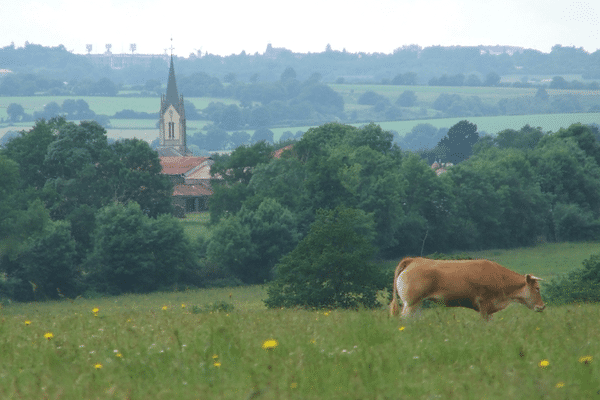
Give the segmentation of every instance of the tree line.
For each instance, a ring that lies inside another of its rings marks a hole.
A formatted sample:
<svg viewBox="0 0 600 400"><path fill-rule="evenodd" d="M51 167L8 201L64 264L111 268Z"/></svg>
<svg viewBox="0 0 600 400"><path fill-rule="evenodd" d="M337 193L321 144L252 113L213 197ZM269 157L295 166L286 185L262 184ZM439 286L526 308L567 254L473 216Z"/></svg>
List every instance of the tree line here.
<svg viewBox="0 0 600 400"><path fill-rule="evenodd" d="M434 146L417 153L394 144L393 134L372 123L359 128L333 122L311 129L275 158L273 145L263 141L237 148L229 155L215 156L211 172L216 178L210 203L211 237L192 243L184 234L180 223L170 215L171 184L161 172L157 154L143 141L127 140L108 143L104 129L92 121L76 124L56 119L38 121L33 129L9 141L0 152L0 208L0 290L3 297L20 300L43 299L94 293L144 292L181 285L226 285L270 282L268 305L275 307L290 305L285 299L293 298L312 306L336 305L342 307L373 306L375 291L388 286L386 271L380 271L372 260L447 251L526 246L541 241L597 240L600 236L600 136L597 127L577 124L550 133L526 126L520 130L504 130L493 136L479 134L475 125L465 120L451 127ZM427 159L432 154L438 162L455 164L438 176Z"/></svg>
<svg viewBox="0 0 600 400"><path fill-rule="evenodd" d="M201 254L201 260L214 268L222 267L221 275L230 273L247 284L273 280L270 302L274 306L285 305L289 295L306 299L322 286L332 297L339 282L334 282L342 267L332 251L355 234L367 239L368 247L356 246L358 252L396 258L406 255L424 255L439 251L466 250L527 246L542 241L597 240L600 236L600 137L596 127L576 124L553 133L526 126L519 131L505 130L494 136L479 137L476 125L462 120L450 129L431 151L444 163L451 161L454 165L438 176L425 158L394 145L392 134L373 124L359 128L333 123L311 129L279 159L269 159L270 149L263 144L236 149L228 159L219 159L214 166L214 173L224 177L222 184L215 187L210 207L211 219L216 225ZM366 267L364 257L361 266L346 273L360 276L371 289L381 284L377 272L360 274ZM352 296L332 301L337 305L359 298L371 299L357 285ZM346 255L355 263L351 250Z"/></svg>
<svg viewBox="0 0 600 400"><path fill-rule="evenodd" d="M178 73L189 76L201 70L226 82L236 81L276 81L287 67L295 68L301 80L309 78L313 73L319 73L325 82L334 82L339 79L348 82L379 83L395 80L401 84L410 84L415 81L409 73L419 71L418 84L426 84L430 79L444 74L450 76L475 74L484 77L493 72L499 75L518 73L532 75L563 74L581 74L584 79L600 79L600 50L589 54L582 47L554 45L548 54L534 49L481 46L424 47L413 45L399 47L390 54L357 52L353 53L329 47L318 53L296 53L284 48L275 48L268 44L264 52L251 54L244 52L227 56L220 56L206 53L190 54L188 58L176 57ZM35 70L40 71L40 75L61 81L68 81L107 78L119 84L142 85L149 80L165 81L164 70L168 67L163 56L159 54L149 62L142 64L131 63L120 69L111 69L101 64L95 64L89 56L69 53L64 46L48 47L28 43L19 49L13 45L0 48L0 59L5 60L4 67L17 73Z"/></svg>

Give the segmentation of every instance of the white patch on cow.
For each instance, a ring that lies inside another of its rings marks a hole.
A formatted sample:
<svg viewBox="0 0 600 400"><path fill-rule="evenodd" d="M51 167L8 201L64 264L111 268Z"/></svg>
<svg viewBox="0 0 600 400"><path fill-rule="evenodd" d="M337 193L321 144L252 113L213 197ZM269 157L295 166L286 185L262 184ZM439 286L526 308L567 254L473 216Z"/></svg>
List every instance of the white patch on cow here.
<svg viewBox="0 0 600 400"><path fill-rule="evenodd" d="M400 273L397 280L396 284L398 293L401 299L403 306L407 305L408 298L407 294L408 286L405 281L405 274L406 270Z"/></svg>

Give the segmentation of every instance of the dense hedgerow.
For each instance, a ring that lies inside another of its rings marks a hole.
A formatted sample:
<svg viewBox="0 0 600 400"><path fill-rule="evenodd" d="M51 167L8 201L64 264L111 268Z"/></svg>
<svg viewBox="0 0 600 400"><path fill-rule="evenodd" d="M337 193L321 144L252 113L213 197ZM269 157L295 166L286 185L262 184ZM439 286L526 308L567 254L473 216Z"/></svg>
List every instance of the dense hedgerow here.
<svg viewBox="0 0 600 400"><path fill-rule="evenodd" d="M564 304L578 302L600 302L600 252L583 261L583 268L576 269L565 275L559 278L551 280L545 287L545 296L548 303L555 304Z"/></svg>

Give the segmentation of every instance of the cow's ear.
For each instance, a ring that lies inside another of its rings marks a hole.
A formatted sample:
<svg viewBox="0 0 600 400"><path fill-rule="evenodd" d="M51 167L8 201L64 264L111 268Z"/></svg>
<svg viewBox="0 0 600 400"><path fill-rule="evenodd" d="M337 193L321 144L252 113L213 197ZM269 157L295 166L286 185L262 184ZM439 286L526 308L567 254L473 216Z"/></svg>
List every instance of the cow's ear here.
<svg viewBox="0 0 600 400"><path fill-rule="evenodd" d="M526 277L527 282L529 283L537 281L539 281L544 280L540 278L532 275L531 274L527 274Z"/></svg>

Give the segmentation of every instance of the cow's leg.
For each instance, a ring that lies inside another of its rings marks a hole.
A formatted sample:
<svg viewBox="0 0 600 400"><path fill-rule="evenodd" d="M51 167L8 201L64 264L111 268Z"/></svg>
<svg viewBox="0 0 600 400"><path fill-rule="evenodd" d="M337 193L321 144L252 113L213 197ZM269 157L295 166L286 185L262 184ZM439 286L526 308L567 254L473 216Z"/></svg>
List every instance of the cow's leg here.
<svg viewBox="0 0 600 400"><path fill-rule="evenodd" d="M421 315L421 309L422 309L421 305L422 305L420 301L419 302L408 306L408 302L404 302L402 311L401 316L404 317L417 317Z"/></svg>
<svg viewBox="0 0 600 400"><path fill-rule="evenodd" d="M480 302L479 307L479 311L482 318L486 321L491 321L492 319L492 315L494 312L492 304Z"/></svg>

